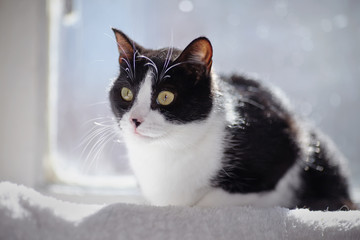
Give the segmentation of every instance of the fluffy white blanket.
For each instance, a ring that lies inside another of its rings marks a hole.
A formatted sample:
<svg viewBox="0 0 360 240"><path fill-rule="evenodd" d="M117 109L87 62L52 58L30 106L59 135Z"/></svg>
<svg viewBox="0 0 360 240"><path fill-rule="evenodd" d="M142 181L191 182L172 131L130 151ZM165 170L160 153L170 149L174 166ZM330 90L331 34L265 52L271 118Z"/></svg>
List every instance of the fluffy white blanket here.
<svg viewBox="0 0 360 240"><path fill-rule="evenodd" d="M24 239L28 240L49 239L84 239L88 240L95 239L107 240L124 239L202 239L334 239L338 240L351 239L360 239L360 211L341 211L335 212L309 211L304 209L290 210L283 208L257 209L248 207L227 207L211 208L189 207L158 207L124 204L120 203L107 205L89 205L66 202L53 198L44 196L29 188L6 182L1 182L0 187L0 240Z"/></svg>

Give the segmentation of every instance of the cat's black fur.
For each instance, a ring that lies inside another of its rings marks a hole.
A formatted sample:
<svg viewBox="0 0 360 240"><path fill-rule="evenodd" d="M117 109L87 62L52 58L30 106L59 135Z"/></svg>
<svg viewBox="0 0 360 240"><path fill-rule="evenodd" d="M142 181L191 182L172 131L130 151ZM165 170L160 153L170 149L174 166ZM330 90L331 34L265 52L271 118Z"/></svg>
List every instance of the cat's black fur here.
<svg viewBox="0 0 360 240"><path fill-rule="evenodd" d="M243 96L237 99L236 111L242 116L242 121L235 125L228 125L227 128L229 146L225 149L223 162L225 167L213 180L213 184L220 187L229 192L234 193L248 193L266 191L272 190L287 171L295 162L299 152L298 146L294 136L294 129L292 129L292 118L278 102L270 92L265 89L257 82L245 78L241 76L230 76L229 83L236 89L228 89L236 96ZM246 158L246 162L241 160Z"/></svg>
<svg viewBox="0 0 360 240"><path fill-rule="evenodd" d="M293 190L296 196L292 208L299 207L306 207L314 210L321 209L337 210L343 207L354 208L349 195L347 180L334 149L328 145L326 140L314 130L309 130L311 138L308 152L301 151L299 141L299 126L293 113L284 106L283 102L259 82L239 75L234 75L229 77L221 76L223 83L220 87L222 91L233 96L237 113L241 116L237 123L226 125L226 143L222 160L223 168L210 180L213 187L222 189L230 193L255 193L271 191L291 168L296 164L302 169L300 173L300 187ZM125 69L131 67L124 60L120 59L121 72L110 91L111 106L116 117L121 118L123 114L131 108L133 102L127 102L122 99L120 93L123 86L132 90L136 98L141 82L148 70L152 67L149 63L150 58L156 66L158 74L153 89L168 89L175 93L174 105L162 106L156 103L156 97L159 92L154 92L151 103L151 109L160 111L166 119L177 124L184 124L195 121L200 121L208 117L213 107L215 95L212 84L212 76L209 71L211 67L211 60L207 65L194 61L185 61L192 48L182 51L174 49L171 55L168 54L169 49L152 50L146 49L133 42L124 34L118 30L114 30L116 34L121 34L125 45L131 43L136 52L129 54L124 50L119 48L120 52L127 56L127 62L137 64L132 76ZM159 76L167 62L171 66L183 61L184 63L173 68L166 73L171 77ZM148 58L137 57L142 55Z"/></svg>
<svg viewBox="0 0 360 240"><path fill-rule="evenodd" d="M241 96L238 100L237 110L243 118L243 122L235 125L228 125L227 130L229 143L235 143L228 146L225 151L223 160L224 168L212 181L213 185L232 193L252 193L273 190L278 182L291 167L296 164L301 166L301 190L294 189L298 198L293 207L305 207L314 210L333 210L354 208L349 196L347 180L340 168L340 164L336 156L330 154L325 140L321 139L316 133L312 131L308 155L301 157L297 138L298 130L293 121L295 116L287 110L273 93L256 81L247 78L243 76L234 75L228 78L222 75L222 79L226 79L236 89L228 89Z"/></svg>

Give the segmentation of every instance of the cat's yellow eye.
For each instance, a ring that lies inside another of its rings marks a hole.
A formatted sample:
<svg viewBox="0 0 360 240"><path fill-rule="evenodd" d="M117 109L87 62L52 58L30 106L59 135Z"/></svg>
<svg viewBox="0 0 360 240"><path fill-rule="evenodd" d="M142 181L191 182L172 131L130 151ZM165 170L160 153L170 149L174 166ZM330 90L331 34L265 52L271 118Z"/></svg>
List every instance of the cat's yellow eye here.
<svg viewBox="0 0 360 240"><path fill-rule="evenodd" d="M126 101L130 101L128 102L132 101L133 97L133 93L132 92L129 88L123 87L121 91L121 94L122 98Z"/></svg>
<svg viewBox="0 0 360 240"><path fill-rule="evenodd" d="M157 99L158 104L163 105L168 105L172 103L174 99L174 94L172 92L168 91L161 91L158 96Z"/></svg>

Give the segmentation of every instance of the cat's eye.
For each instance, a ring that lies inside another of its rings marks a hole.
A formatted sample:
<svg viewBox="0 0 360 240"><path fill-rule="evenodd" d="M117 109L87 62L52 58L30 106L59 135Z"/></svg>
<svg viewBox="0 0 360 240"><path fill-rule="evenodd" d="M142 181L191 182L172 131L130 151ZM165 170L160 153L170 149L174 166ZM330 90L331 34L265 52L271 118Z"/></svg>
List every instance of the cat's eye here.
<svg viewBox="0 0 360 240"><path fill-rule="evenodd" d="M164 106L171 104L173 102L174 98L174 94L172 92L168 91L161 91L158 96L157 99L157 103L161 105L166 105Z"/></svg>
<svg viewBox="0 0 360 240"><path fill-rule="evenodd" d="M123 87L121 91L121 96L124 100L129 102L132 101L133 97L133 93L132 92L129 88Z"/></svg>

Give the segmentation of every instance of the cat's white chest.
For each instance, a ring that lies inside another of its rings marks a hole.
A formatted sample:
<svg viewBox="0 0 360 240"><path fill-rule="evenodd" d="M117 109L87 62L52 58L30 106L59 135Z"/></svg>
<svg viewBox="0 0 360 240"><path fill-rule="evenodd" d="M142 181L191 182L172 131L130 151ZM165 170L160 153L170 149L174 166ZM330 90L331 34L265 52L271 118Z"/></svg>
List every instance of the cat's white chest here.
<svg viewBox="0 0 360 240"><path fill-rule="evenodd" d="M222 139L215 127L212 131L207 132L202 138L197 140L195 144L191 144L185 148L179 149L174 149L165 145L147 144L149 143L128 144L130 163L145 197L151 204L160 206L167 205L193 205L198 201L209 191L212 177L216 174L219 169L221 164L222 148ZM193 141L189 137L188 141Z"/></svg>

